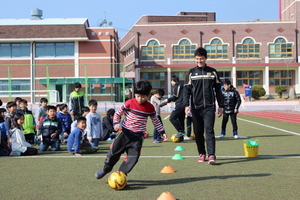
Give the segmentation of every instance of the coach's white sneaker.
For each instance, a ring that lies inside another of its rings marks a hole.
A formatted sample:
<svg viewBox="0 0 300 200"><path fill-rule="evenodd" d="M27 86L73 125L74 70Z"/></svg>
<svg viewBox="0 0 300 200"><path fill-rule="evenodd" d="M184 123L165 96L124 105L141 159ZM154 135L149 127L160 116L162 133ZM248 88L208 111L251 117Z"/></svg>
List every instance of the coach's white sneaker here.
<svg viewBox="0 0 300 200"><path fill-rule="evenodd" d="M238 135L234 135L234 138L237 139L240 137Z"/></svg>
<svg viewBox="0 0 300 200"><path fill-rule="evenodd" d="M222 134L218 137L220 138L224 138L225 136L226 135Z"/></svg>

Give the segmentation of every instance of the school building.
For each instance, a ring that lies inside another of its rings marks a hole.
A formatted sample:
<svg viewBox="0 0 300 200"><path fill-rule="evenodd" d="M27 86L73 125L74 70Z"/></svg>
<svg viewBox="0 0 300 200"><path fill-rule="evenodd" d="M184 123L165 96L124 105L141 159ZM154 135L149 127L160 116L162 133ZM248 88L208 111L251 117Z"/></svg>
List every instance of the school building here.
<svg viewBox="0 0 300 200"><path fill-rule="evenodd" d="M177 75L183 83L186 73L191 68L196 66L194 58L194 50L200 47L204 47L208 53L208 65L217 69L222 80L230 79L233 85L237 87L238 91L242 94L244 94L243 84L252 85L262 85L268 94L275 94L275 87L281 85L286 87L287 91L291 88L295 89L296 93L300 93L299 37L300 23L300 0L279 0L280 7L279 12L279 20L275 21L262 21L258 19L251 21L221 22L216 21L216 13L212 12L180 12L174 16L168 16L146 15L140 18L120 41L120 50L125 68L126 76L132 77L134 73L134 80L145 79L149 80L152 84L154 88L164 88L169 95L171 92L170 80L172 75Z"/></svg>
<svg viewBox="0 0 300 200"><path fill-rule="evenodd" d="M31 11L31 18L25 19L0 19L0 97L4 103L18 96L26 99L32 103L38 102L41 97L49 97L51 102L68 102L69 95L74 89L74 82L80 82L83 87L82 89L86 94L88 100L93 98L99 101L121 101L123 86L133 81L120 76L122 67L120 63L119 43L117 30L112 27L90 27L88 19L83 18L42 19L43 11L37 8Z"/></svg>

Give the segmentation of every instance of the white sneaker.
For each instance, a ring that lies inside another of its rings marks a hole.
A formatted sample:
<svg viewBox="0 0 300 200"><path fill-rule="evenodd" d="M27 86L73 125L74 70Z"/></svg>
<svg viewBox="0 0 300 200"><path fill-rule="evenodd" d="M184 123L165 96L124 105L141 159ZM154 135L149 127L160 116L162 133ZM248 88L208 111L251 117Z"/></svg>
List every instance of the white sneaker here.
<svg viewBox="0 0 300 200"><path fill-rule="evenodd" d="M186 136L184 136L184 140L190 140L190 137Z"/></svg>
<svg viewBox="0 0 300 200"><path fill-rule="evenodd" d="M240 137L238 135L234 135L235 140L236 139Z"/></svg>
<svg viewBox="0 0 300 200"><path fill-rule="evenodd" d="M224 138L225 136L226 135L222 134L218 137L220 138Z"/></svg>

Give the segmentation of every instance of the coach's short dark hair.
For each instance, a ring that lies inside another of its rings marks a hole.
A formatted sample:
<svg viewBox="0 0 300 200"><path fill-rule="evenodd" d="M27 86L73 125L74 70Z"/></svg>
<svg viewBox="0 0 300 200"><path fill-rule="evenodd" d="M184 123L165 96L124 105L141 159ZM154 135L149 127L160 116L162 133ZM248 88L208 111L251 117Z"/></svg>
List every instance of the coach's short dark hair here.
<svg viewBox="0 0 300 200"><path fill-rule="evenodd" d="M205 56L203 57L207 58L207 52L203 47L199 47L199 48L195 50L194 55L195 56Z"/></svg>

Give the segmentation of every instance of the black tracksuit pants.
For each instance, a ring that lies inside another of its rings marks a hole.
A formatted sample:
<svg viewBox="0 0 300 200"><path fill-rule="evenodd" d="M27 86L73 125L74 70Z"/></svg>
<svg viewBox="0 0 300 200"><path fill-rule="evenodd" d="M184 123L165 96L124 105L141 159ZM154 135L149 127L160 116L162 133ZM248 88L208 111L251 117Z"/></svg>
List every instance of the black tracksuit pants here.
<svg viewBox="0 0 300 200"><path fill-rule="evenodd" d="M192 117L188 116L186 118L187 135L187 137L190 137L191 136L192 124Z"/></svg>
<svg viewBox="0 0 300 200"><path fill-rule="evenodd" d="M175 108L171 113L170 117L170 121L178 132L185 132L184 129L185 112L185 108L184 106L180 107L182 106L175 106Z"/></svg>
<svg viewBox="0 0 300 200"><path fill-rule="evenodd" d="M192 114L194 133L196 138L196 142L199 155L200 154L206 154L205 144L205 140L206 142L208 155L215 155L215 134L214 130L215 116L215 107L213 106L211 107L204 108L198 109L192 108ZM206 134L204 139L204 130Z"/></svg>
<svg viewBox="0 0 300 200"><path fill-rule="evenodd" d="M133 134L128 130L123 128L121 133L119 133L116 137L109 150L107 154L107 157L104 163L104 168L103 168L105 173L109 173L113 168L113 167L118 161L123 153L126 152L127 154L127 158L129 159L125 159L119 168L119 171L121 171L125 173L125 174L129 173L136 164L137 163L140 156L140 152L142 147L144 137L142 132L141 135L137 136Z"/></svg>
<svg viewBox="0 0 300 200"><path fill-rule="evenodd" d="M230 116L233 129L233 133L234 132L238 130L237 123L237 113L231 113L229 114L223 113L222 128L221 126L222 130L222 131L226 131L226 127L229 117Z"/></svg>

